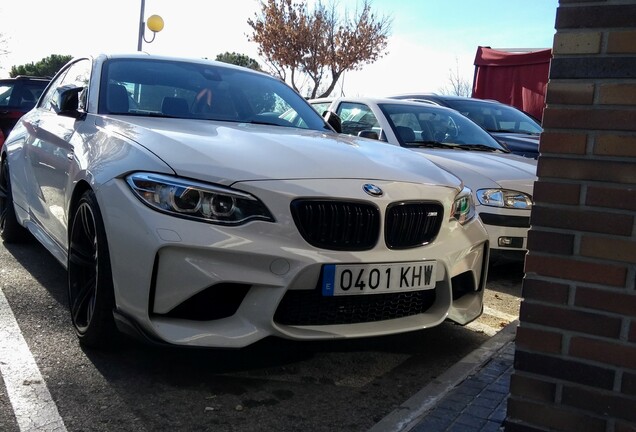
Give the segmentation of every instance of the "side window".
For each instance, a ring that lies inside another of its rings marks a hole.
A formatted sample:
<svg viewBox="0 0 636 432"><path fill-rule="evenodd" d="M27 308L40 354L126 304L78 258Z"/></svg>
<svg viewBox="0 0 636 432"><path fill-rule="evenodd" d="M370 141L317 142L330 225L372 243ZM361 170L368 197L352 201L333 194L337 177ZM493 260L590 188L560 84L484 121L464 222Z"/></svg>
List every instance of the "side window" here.
<svg viewBox="0 0 636 432"><path fill-rule="evenodd" d="M91 62L87 58L76 62L71 65L61 74L57 77L40 102L40 108L55 112L59 111L57 106L59 93L65 89L72 88L87 88L90 76Z"/></svg>
<svg viewBox="0 0 636 432"><path fill-rule="evenodd" d="M414 130L418 130L421 128L417 117L414 113L402 113L400 114L396 114L391 116L391 120L392 120L395 126L401 126L408 127Z"/></svg>
<svg viewBox="0 0 636 432"><path fill-rule="evenodd" d="M48 89L44 94L39 104L39 108L46 110L55 112L53 105L55 98L57 94L57 90L66 74L67 70L57 76L54 80L51 85Z"/></svg>
<svg viewBox="0 0 636 432"><path fill-rule="evenodd" d="M0 85L0 106L9 106L11 98L15 84L13 83L3 83L1 84Z"/></svg>
<svg viewBox="0 0 636 432"><path fill-rule="evenodd" d="M357 103L343 102L338 106L336 114L338 114L342 121L342 133L357 136L360 131L365 130L373 130L379 133L380 129L379 122L371 110L367 105Z"/></svg>
<svg viewBox="0 0 636 432"><path fill-rule="evenodd" d="M325 111L327 111L331 103L332 102L321 102L319 103L313 103L312 106L318 113L322 116Z"/></svg>
<svg viewBox="0 0 636 432"><path fill-rule="evenodd" d="M90 60L84 59L76 62L69 67L67 72L63 79L62 84L64 86L80 87L84 87L88 86L90 76L91 64Z"/></svg>
<svg viewBox="0 0 636 432"><path fill-rule="evenodd" d="M45 88L46 84L39 81L25 81L23 87L22 92L20 98L20 107L25 110L28 110L34 107L41 94Z"/></svg>

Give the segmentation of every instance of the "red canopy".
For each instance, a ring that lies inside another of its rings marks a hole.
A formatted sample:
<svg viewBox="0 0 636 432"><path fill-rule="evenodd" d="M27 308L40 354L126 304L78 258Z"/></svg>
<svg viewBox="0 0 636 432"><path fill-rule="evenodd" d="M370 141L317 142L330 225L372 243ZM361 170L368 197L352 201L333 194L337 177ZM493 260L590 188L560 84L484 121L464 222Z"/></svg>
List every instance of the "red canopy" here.
<svg viewBox="0 0 636 432"><path fill-rule="evenodd" d="M517 107L541 120L545 101L545 93L548 80L550 62L552 55L550 49L527 52L500 51L485 47L478 47L474 63L475 67L472 96L481 99L493 99Z"/></svg>

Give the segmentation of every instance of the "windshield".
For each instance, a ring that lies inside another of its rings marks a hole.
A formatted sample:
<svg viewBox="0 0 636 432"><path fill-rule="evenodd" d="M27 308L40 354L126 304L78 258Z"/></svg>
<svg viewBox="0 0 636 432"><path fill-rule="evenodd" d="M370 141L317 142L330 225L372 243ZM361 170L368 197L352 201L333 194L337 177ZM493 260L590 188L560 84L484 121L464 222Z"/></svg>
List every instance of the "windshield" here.
<svg viewBox="0 0 636 432"><path fill-rule="evenodd" d="M280 80L264 75L229 67L191 62L148 59L112 59L105 64L99 100L99 113L135 116L146 116L256 123L319 130L331 130L317 112L299 95Z"/></svg>
<svg viewBox="0 0 636 432"><path fill-rule="evenodd" d="M517 109L504 104L497 104L475 100L446 100L446 103L452 108L460 112L490 132L505 132L537 135L542 132L542 128L534 119L523 112Z"/></svg>
<svg viewBox="0 0 636 432"><path fill-rule="evenodd" d="M419 103L412 103L408 104L380 104L380 108L390 123L396 135L404 146L428 146L465 148L469 149L498 150L506 151L495 139L474 123L460 114L452 110Z"/></svg>

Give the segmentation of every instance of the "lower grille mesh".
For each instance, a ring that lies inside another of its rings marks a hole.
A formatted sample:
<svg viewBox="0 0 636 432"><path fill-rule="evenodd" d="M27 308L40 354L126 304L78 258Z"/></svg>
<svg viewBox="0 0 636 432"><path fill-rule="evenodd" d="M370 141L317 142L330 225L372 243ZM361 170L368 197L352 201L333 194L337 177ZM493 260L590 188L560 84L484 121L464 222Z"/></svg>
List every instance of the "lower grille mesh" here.
<svg viewBox="0 0 636 432"><path fill-rule="evenodd" d="M380 321L405 317L424 313L432 306L435 300L435 289L388 294L378 294L328 297L322 296L320 288L309 291L305 290L293 290L286 293L274 316L275 322L286 325L320 325L349 324Z"/></svg>

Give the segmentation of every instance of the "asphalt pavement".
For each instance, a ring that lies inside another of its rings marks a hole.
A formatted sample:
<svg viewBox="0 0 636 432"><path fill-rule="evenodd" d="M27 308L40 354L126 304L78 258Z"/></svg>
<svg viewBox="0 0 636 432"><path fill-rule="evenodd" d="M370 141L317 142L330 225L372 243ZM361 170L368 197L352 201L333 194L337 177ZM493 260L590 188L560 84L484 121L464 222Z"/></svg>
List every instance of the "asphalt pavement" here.
<svg viewBox="0 0 636 432"><path fill-rule="evenodd" d="M486 342L481 347L469 354L372 427L368 432L491 432L500 431L506 416L506 407L513 364L515 346L514 341L518 319L509 324Z"/></svg>

